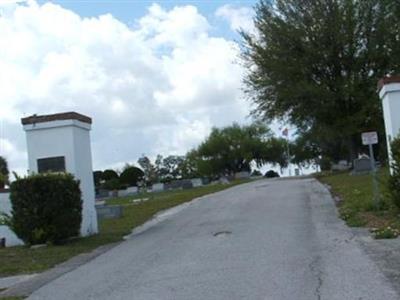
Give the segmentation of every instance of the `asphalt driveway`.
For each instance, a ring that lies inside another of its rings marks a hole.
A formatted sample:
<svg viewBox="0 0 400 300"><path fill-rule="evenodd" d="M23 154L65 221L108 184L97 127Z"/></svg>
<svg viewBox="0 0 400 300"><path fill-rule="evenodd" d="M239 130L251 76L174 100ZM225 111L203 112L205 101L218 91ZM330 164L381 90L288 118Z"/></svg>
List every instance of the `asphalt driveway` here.
<svg viewBox="0 0 400 300"><path fill-rule="evenodd" d="M146 228L104 254L49 283L32 294L28 299L136 299L140 300L243 299L279 299L301 300L326 299L387 300L399 298L389 282L355 240L351 231L337 218L335 206L326 189L314 179L293 180L263 180L241 185L195 201L164 216L162 221Z"/></svg>

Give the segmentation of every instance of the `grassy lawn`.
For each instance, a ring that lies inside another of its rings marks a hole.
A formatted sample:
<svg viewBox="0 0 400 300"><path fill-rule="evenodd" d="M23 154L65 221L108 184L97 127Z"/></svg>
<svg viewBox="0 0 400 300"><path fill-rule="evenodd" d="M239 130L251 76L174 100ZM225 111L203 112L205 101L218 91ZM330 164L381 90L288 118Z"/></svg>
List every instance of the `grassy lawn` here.
<svg viewBox="0 0 400 300"><path fill-rule="evenodd" d="M99 225L100 233L94 236L72 240L64 245L52 245L45 247L36 249L20 246L21 247L0 248L0 276L40 272L50 268L72 257L81 253L88 252L99 246L110 243L120 241L124 235L129 234L132 229L151 219L153 215L160 211L183 203L204 195L220 191L238 184L249 182L243 180L224 185L220 184L201 187L188 190L184 190L165 192L153 194L143 194L139 196L111 199L106 202L109 204L119 204L123 205L123 217L118 219L102 220ZM141 203L134 204L130 201L136 198L149 198L149 200Z"/></svg>
<svg viewBox="0 0 400 300"><path fill-rule="evenodd" d="M341 218L350 226L355 227L365 227L383 230L389 227L394 229L395 231L400 230L399 210L394 206L386 196L386 181L389 174L388 169L384 168L378 171L378 178L380 193L380 201L378 209L374 206L373 195L372 179L371 175L361 175L353 176L348 173L338 173L318 175L317 179L331 187L331 192L341 200L338 205ZM389 233L387 237L392 237Z"/></svg>

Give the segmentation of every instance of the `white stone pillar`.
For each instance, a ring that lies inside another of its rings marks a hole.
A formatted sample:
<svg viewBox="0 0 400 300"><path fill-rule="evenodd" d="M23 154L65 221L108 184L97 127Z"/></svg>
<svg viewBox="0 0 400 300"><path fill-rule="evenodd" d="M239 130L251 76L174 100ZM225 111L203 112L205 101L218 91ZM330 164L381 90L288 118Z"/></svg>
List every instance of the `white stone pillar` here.
<svg viewBox="0 0 400 300"><path fill-rule="evenodd" d="M382 101L386 135L388 154L390 165L392 161L391 156L391 149L390 144L392 140L400 134L400 76L395 76L393 77L388 77L384 78L379 81L378 86L379 95Z"/></svg>
<svg viewBox="0 0 400 300"><path fill-rule="evenodd" d="M94 234L98 232L97 217L95 207L95 195L92 165L90 134L92 120L88 117L74 112L69 112L50 115L34 115L21 120L26 133L27 145L29 172L33 173L48 172L57 172L64 171L73 174L75 178L79 180L82 194L82 213L81 236L86 236Z"/></svg>

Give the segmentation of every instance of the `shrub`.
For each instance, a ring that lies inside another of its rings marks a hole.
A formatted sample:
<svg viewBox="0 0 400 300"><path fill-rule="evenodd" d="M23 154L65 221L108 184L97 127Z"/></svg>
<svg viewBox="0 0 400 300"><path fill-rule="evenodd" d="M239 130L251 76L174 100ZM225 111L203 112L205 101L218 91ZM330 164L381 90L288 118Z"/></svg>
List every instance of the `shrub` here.
<svg viewBox="0 0 400 300"><path fill-rule="evenodd" d="M144 172L140 169L136 167L132 166L127 166L123 171L120 176L120 182L129 186L136 186L138 181L142 180L144 175Z"/></svg>
<svg viewBox="0 0 400 300"><path fill-rule="evenodd" d="M280 177L280 175L276 172L272 170L270 170L266 172L264 176L267 178L271 178Z"/></svg>
<svg viewBox="0 0 400 300"><path fill-rule="evenodd" d="M10 188L11 192L10 196L12 207L11 215L8 220L8 224L20 239L29 244L37 244L49 242L56 243L79 234L80 226L82 217L81 215L82 207L81 192L79 186L79 181L75 180L72 175L63 173L64 174L38 174L18 179L11 184Z"/></svg>
<svg viewBox="0 0 400 300"><path fill-rule="evenodd" d="M330 171L332 167L332 163L331 159L325 156L323 157L319 160L319 164L321 169L321 171Z"/></svg>
<svg viewBox="0 0 400 300"><path fill-rule="evenodd" d="M262 173L258 170L254 170L251 174L251 176L255 176L254 177L258 176L262 176Z"/></svg>
<svg viewBox="0 0 400 300"><path fill-rule="evenodd" d="M101 183L103 176L103 172L99 170L93 172L93 176L95 187L99 187Z"/></svg>
<svg viewBox="0 0 400 300"><path fill-rule="evenodd" d="M108 169L103 172L102 177L101 179L107 181L114 179L118 179L119 177L118 173L116 171L109 169Z"/></svg>
<svg viewBox="0 0 400 300"><path fill-rule="evenodd" d="M400 233L399 230L396 229L389 226L387 227L379 228L371 231L375 239L393 239L398 237Z"/></svg>
<svg viewBox="0 0 400 300"><path fill-rule="evenodd" d="M391 149L392 161L391 166L392 172L389 178L388 183L388 193L390 198L396 206L400 208L400 138L398 137L391 142Z"/></svg>
<svg viewBox="0 0 400 300"><path fill-rule="evenodd" d="M122 189L122 186L119 179L118 178L114 178L114 179L107 180L107 181L103 183L102 187L105 189L110 190L117 190Z"/></svg>

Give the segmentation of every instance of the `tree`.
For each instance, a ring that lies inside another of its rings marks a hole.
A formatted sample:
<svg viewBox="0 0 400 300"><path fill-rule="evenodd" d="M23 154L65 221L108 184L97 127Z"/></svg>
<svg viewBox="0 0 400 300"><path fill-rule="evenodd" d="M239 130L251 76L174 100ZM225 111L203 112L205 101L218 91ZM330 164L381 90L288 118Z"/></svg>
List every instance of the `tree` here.
<svg viewBox="0 0 400 300"><path fill-rule="evenodd" d="M8 176L9 178L9 173L8 164L5 158L1 156L0 157L0 189L2 189L6 186L5 185L9 183Z"/></svg>
<svg viewBox="0 0 400 300"><path fill-rule="evenodd" d="M266 140L263 150L262 156L263 160L256 161L259 167L266 163L270 163L273 165L279 165L281 169L287 167L288 163L288 143L285 139L281 138L271 137L267 142Z"/></svg>
<svg viewBox="0 0 400 300"><path fill-rule="evenodd" d="M257 170L253 170L253 172L251 174L252 177L255 177L262 176L262 174L259 170L255 169Z"/></svg>
<svg viewBox="0 0 400 300"><path fill-rule="evenodd" d="M164 169L163 179L168 180L173 180L180 179L183 177L185 170L183 170L183 166L185 158L183 156L171 155L163 159L163 171Z"/></svg>
<svg viewBox="0 0 400 300"><path fill-rule="evenodd" d="M103 172L100 170L98 170L93 172L93 176L95 187L99 187L103 178Z"/></svg>
<svg viewBox="0 0 400 300"><path fill-rule="evenodd" d="M319 145L321 151L335 160L346 158L353 159L361 146L359 135L364 130L376 129L383 136L383 127L381 105L376 92L376 84L379 79L388 74L394 74L400 72L400 8L397 0L323 0L319 1L307 0L285 0L267 1L261 0L255 8L256 14L254 20L256 34L241 32L243 39L242 54L249 71L245 80L248 95L256 105L254 114L266 120L284 119L298 127L301 132L310 132L309 139Z"/></svg>
<svg viewBox="0 0 400 300"><path fill-rule="evenodd" d="M144 180L149 184L157 182L159 178L158 177L157 170L148 157L143 155L142 157L138 159L138 163L142 169L144 173Z"/></svg>
<svg viewBox="0 0 400 300"><path fill-rule="evenodd" d="M197 153L195 150L191 150L184 156L184 160L182 162L179 167L183 179L189 179L199 177L200 175L198 168L198 160Z"/></svg>
<svg viewBox="0 0 400 300"><path fill-rule="evenodd" d="M118 173L115 171L111 169L107 169L103 171L103 175L102 178L104 181L108 181L112 179L118 179L119 177Z"/></svg>
<svg viewBox="0 0 400 300"><path fill-rule="evenodd" d="M103 171L102 177L102 181L104 181L102 185L102 187L108 190L115 190L120 189L121 185L119 178L119 176L117 172L111 169L107 169Z"/></svg>
<svg viewBox="0 0 400 300"><path fill-rule="evenodd" d="M197 171L204 176L216 177L223 174L227 175L243 171L251 171L251 163L254 161L260 166L267 162L274 163L285 164L283 145L281 141L273 137L269 128L259 122L245 126L240 126L236 124L220 129L214 127L208 138L194 151L190 154L196 157Z"/></svg>
<svg viewBox="0 0 400 300"><path fill-rule="evenodd" d="M129 186L137 186L138 181L142 180L144 175L144 172L140 169L134 166L127 164L120 175L120 182Z"/></svg>
<svg viewBox="0 0 400 300"><path fill-rule="evenodd" d="M314 165L319 163L319 157L321 154L321 150L317 144L312 143L312 139L306 134L298 136L292 143L291 141L290 145L291 163L297 164L300 167Z"/></svg>

